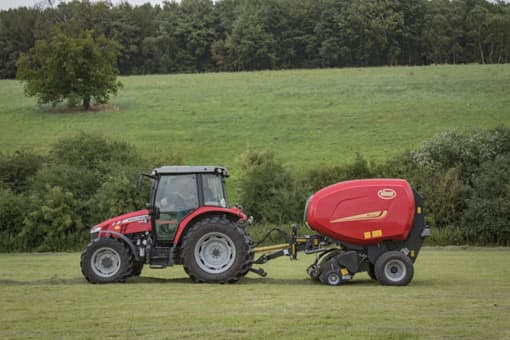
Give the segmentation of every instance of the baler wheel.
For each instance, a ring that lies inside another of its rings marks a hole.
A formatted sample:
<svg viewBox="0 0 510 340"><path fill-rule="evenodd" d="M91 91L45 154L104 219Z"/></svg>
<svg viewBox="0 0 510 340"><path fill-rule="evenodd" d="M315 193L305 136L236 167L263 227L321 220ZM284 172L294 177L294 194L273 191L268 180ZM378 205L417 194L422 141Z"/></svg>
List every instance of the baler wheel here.
<svg viewBox="0 0 510 340"><path fill-rule="evenodd" d="M414 270L413 264L410 258L401 252L397 251L389 251L382 254L377 260L375 266L375 273L378 280L382 285L403 286L409 284L413 278Z"/></svg>
<svg viewBox="0 0 510 340"><path fill-rule="evenodd" d="M341 284L342 280L342 279L340 275L337 271L331 270L325 274L326 283L329 285L333 286L337 286Z"/></svg>
<svg viewBox="0 0 510 340"><path fill-rule="evenodd" d="M186 234L183 239L182 245L181 260L187 273L193 281L197 282L220 283L232 283L237 281L248 272L251 267L253 260L253 254L251 248L252 242L245 229L234 222L225 218L217 216L199 220Z"/></svg>

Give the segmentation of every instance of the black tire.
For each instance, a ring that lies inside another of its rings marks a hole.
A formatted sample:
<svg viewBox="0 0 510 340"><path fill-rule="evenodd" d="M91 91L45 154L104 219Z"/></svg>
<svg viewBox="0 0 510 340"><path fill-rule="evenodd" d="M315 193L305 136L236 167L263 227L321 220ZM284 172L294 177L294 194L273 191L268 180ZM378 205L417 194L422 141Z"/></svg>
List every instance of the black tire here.
<svg viewBox="0 0 510 340"><path fill-rule="evenodd" d="M319 266L315 264L311 264L307 269L307 274L309 275L312 280L319 281L320 272L319 267Z"/></svg>
<svg viewBox="0 0 510 340"><path fill-rule="evenodd" d="M375 273L378 280L382 285L399 286L404 286L410 283L414 274L414 267L410 258L401 252L397 251L389 251L382 254L377 260L375 266Z"/></svg>
<svg viewBox="0 0 510 340"><path fill-rule="evenodd" d="M132 268L131 274L128 276L140 276L142 272L144 264L143 262L138 262L134 261Z"/></svg>
<svg viewBox="0 0 510 340"><path fill-rule="evenodd" d="M329 285L333 286L337 286L341 284L342 282L342 278L339 272L332 270L330 270L324 274L324 283L326 283Z"/></svg>
<svg viewBox="0 0 510 340"><path fill-rule="evenodd" d="M196 282L219 283L232 283L237 281L248 272L251 267L253 262L252 243L244 228L232 221L218 216L203 219L194 224L188 231L183 238L182 244L181 259L185 270L192 280Z"/></svg>
<svg viewBox="0 0 510 340"><path fill-rule="evenodd" d="M101 283L124 282L129 275L133 270L133 256L127 246L121 240L112 238L97 238L89 243L82 253L80 264L82 273L87 280L92 283Z"/></svg>
<svg viewBox="0 0 510 340"><path fill-rule="evenodd" d="M375 272L375 265L371 263L369 263L369 265L368 274L371 279L377 281L377 278Z"/></svg>

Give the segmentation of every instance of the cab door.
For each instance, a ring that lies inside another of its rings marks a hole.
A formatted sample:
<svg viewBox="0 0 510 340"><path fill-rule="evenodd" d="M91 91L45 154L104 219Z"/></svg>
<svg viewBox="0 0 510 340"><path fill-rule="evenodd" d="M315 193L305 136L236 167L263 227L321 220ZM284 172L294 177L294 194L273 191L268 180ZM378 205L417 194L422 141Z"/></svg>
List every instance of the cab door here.
<svg viewBox="0 0 510 340"><path fill-rule="evenodd" d="M199 201L197 175L193 174L179 174L175 175L162 175L159 181L155 197L155 206L160 210L159 218L155 219L154 226L156 233L156 237L158 241L169 242L173 241L180 221L187 215L199 207Z"/></svg>

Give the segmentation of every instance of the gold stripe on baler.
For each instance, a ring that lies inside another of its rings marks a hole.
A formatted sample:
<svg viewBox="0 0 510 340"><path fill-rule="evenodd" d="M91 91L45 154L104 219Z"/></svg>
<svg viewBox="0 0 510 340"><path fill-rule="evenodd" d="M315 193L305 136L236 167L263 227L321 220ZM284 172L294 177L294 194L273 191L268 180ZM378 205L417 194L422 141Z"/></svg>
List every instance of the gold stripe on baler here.
<svg viewBox="0 0 510 340"><path fill-rule="evenodd" d="M383 210L385 211L376 211L363 214L355 215L341 218L330 221L330 223L350 222L351 221L371 220L380 219L384 218L387 214L387 210Z"/></svg>

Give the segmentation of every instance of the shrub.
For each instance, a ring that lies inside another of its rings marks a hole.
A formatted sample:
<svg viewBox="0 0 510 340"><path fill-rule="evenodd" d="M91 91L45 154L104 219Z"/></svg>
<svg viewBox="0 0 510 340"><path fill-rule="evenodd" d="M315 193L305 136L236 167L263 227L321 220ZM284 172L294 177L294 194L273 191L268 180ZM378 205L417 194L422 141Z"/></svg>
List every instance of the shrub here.
<svg viewBox="0 0 510 340"><path fill-rule="evenodd" d="M300 207L305 204L299 199L297 194L294 176L280 161L276 160L272 152L268 151L263 151L259 152L251 150L244 154L241 165L243 172L239 187L241 193L240 197L243 205L247 213L252 215L257 221L262 222L278 223L296 220L300 214Z"/></svg>
<svg viewBox="0 0 510 340"><path fill-rule="evenodd" d="M354 179L370 178L373 177L373 173L369 167L369 165L362 155L357 154L353 162L344 166L337 165L319 164L306 172L303 176L301 185L309 196L310 195L322 188L336 183L342 181Z"/></svg>
<svg viewBox="0 0 510 340"><path fill-rule="evenodd" d="M464 184L460 176L460 170L457 168L451 168L443 172L438 172L427 176L428 183L422 187L421 193L425 200L427 212L427 220L435 227L445 227L449 225L458 225L462 212L465 207L465 200L469 195L469 187Z"/></svg>
<svg viewBox="0 0 510 340"><path fill-rule="evenodd" d="M57 164L63 164L92 171L99 175L106 175L113 171L117 171L118 167L122 167L143 164L140 157L134 148L127 143L110 140L100 135L82 132L74 136L62 138L57 143L53 145L50 154L53 162Z"/></svg>
<svg viewBox="0 0 510 340"><path fill-rule="evenodd" d="M88 202L88 209L91 213L92 217L90 223L96 223L118 215L143 208L148 196L136 192L136 177L133 175L131 176L126 173L120 173L107 179Z"/></svg>
<svg viewBox="0 0 510 340"><path fill-rule="evenodd" d="M27 205L26 199L23 195L15 193L9 190L4 189L0 189L0 232L8 232L14 234L19 233L21 229L23 224L23 220L27 210Z"/></svg>
<svg viewBox="0 0 510 340"><path fill-rule="evenodd" d="M45 161L45 157L26 151L18 151L13 154L0 154L0 187L7 188L16 193L26 192L28 188L30 178L36 174L38 170L42 167Z"/></svg>
<svg viewBox="0 0 510 340"><path fill-rule="evenodd" d="M59 187L65 191L72 193L77 199L84 200L88 200L98 189L100 187L103 180L98 174L86 168L80 168L76 166L59 163L52 163L41 169L38 172L32 179L30 189L31 193L37 193L44 194L48 187Z"/></svg>
<svg viewBox="0 0 510 340"><path fill-rule="evenodd" d="M415 160L419 166L424 167L433 171L445 171L451 168L459 168L461 178L469 185L475 176L476 177L480 167L485 162L494 160L497 155L506 154L510 153L510 129L502 127L486 130L471 130L463 132L459 130L451 130L436 136L425 142L419 150L413 153Z"/></svg>
<svg viewBox="0 0 510 340"><path fill-rule="evenodd" d="M23 195L15 193L6 189L0 189L0 251L6 251L19 250L22 244L21 244L19 236L21 230L23 226L23 222L27 209L27 204L26 199Z"/></svg>
<svg viewBox="0 0 510 340"><path fill-rule="evenodd" d="M85 240L87 236L79 213L81 209L82 205L73 194L57 186L53 187L47 184L45 193L38 193L30 195L30 211L24 221L24 226L19 237L23 238L25 248L40 251L57 251L66 250L76 245L77 240Z"/></svg>
<svg viewBox="0 0 510 340"><path fill-rule="evenodd" d="M510 245L510 155L499 155L494 161L486 162L482 165L479 176L473 180L472 197L466 200L467 205L462 218L462 227L466 232L467 239L472 243L500 245Z"/></svg>

